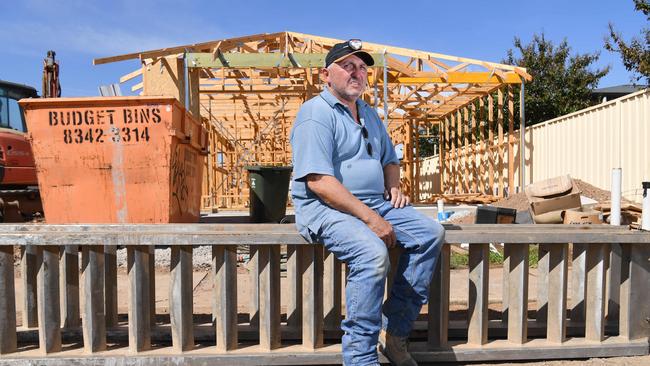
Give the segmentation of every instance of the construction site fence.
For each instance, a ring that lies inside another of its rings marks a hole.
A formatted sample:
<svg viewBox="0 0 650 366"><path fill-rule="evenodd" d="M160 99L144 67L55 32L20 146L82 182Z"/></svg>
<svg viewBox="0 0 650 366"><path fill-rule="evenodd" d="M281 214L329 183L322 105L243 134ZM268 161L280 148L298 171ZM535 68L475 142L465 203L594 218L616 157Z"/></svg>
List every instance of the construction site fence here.
<svg viewBox="0 0 650 366"><path fill-rule="evenodd" d="M151 365L157 364L274 365L341 364L340 326L345 306L344 294L346 266L317 244L307 244L292 225L268 224L53 225L41 224L0 226L0 364L20 365L114 364ZM410 351L419 362L481 361L646 355L649 351L648 338L650 334L650 234L607 225L552 226L548 225L445 225L446 237L430 288L429 304L423 309L411 335ZM207 277L212 285L212 310L200 315L194 309L192 251L198 246L212 247L212 261ZM450 303L450 245L469 242L467 305L457 317L459 305ZM154 290L159 280L153 267L155 246L171 247L168 313L156 311ZM490 304L490 242L504 243L502 301ZM116 248L127 247L128 290L124 293L117 292ZM530 246L538 246L539 258L537 276L529 276ZM245 271L236 254L245 247L251 255ZM537 299L528 298L529 281L538 281ZM126 313L117 308L118 296L129 299ZM399 250L391 250L391 268L397 268ZM238 286L249 283L250 293L238 296ZM21 247L20 265L16 271L14 249ZM16 281L22 281L22 294L16 293Z"/></svg>
<svg viewBox="0 0 650 366"><path fill-rule="evenodd" d="M647 160L650 154L650 89L647 89L535 125L526 128L525 139L525 184L567 174L603 189L611 190L612 169L622 168L622 193L624 198L637 202L642 201L642 189L641 182L650 180L650 165ZM419 200L425 200L435 194L461 192L445 192L441 184L439 155L420 159ZM511 193L518 191L520 170L519 133L515 131L514 146L514 177L515 187L503 187ZM484 183L488 180L483 176L476 176L471 173L482 169L469 167L469 181L478 181L478 192L464 192L494 194L500 197L497 186L489 187ZM479 150L477 146L470 146L467 150L472 151ZM467 164L473 164L473 160L468 160Z"/></svg>

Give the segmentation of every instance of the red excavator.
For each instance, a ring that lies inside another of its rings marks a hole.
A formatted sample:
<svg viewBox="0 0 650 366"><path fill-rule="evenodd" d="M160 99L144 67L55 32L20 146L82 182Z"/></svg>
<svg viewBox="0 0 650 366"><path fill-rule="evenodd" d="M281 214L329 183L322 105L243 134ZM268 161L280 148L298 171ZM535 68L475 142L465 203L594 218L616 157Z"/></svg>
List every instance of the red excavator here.
<svg viewBox="0 0 650 366"><path fill-rule="evenodd" d="M0 80L0 222L19 222L30 221L42 215L43 210L38 189L35 164L30 144L28 140L24 114L16 101L25 98L38 98L37 89L24 85ZM59 71L54 51L48 51L47 56L44 60L42 96L46 98L60 97L61 90L58 78Z"/></svg>

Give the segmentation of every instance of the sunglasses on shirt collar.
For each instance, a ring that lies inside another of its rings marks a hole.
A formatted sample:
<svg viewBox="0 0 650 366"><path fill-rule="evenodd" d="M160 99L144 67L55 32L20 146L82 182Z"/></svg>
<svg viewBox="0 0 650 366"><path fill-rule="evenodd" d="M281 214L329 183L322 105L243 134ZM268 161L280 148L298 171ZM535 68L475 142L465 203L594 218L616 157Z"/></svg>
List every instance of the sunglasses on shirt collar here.
<svg viewBox="0 0 650 366"><path fill-rule="evenodd" d="M373 152L372 146L368 139L368 132L365 126L361 126L361 130L363 138L366 140L366 148L368 155L372 156L372 152Z"/></svg>

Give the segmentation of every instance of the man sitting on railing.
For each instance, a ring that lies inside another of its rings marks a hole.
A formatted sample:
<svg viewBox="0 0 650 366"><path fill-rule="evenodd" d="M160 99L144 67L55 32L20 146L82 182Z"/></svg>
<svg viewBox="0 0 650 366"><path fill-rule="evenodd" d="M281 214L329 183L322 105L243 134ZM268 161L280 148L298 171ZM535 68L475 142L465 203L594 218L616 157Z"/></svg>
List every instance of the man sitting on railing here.
<svg viewBox="0 0 650 366"><path fill-rule="evenodd" d="M378 365L377 344L381 328L386 331L379 349L396 365L417 365L407 350L408 336L423 304L427 302L430 282L444 237L444 230L441 225L419 213L410 204L410 199L399 190L400 169L393 145L384 126L375 110L359 98L367 86L368 67L374 64L372 56L363 50L359 39L333 45L326 57L325 65L320 74L326 86L321 94L306 102L300 109L291 132L294 172L292 192L298 230L308 241L321 243L340 260L346 262L349 268L346 290L346 318L340 326L344 332L342 343L344 364L349 365ZM382 309L385 281L389 267L388 249L397 246L403 247L391 292Z"/></svg>

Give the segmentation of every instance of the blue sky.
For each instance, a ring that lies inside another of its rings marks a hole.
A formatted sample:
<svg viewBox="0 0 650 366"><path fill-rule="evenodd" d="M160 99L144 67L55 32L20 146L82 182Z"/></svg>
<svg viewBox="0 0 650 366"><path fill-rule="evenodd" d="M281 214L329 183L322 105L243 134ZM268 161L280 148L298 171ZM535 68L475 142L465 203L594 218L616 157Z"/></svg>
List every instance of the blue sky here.
<svg viewBox="0 0 650 366"><path fill-rule="evenodd" d="M630 77L617 56L602 49L609 21L628 39L637 35L642 27L647 26L643 14L634 11L633 0L459 1L335 1L183 1L123 0L103 1L81 0L32 0L0 1L0 79L31 85L40 91L42 60L49 49L55 50L61 66L61 82L64 96L84 96L97 95L99 85L117 82L119 77L138 68L135 60L96 66L91 65L93 58L171 46L260 33L270 33L287 30L343 39L358 38L372 42L497 62L503 59L516 36L527 42L534 33L544 32L548 38L557 44L565 37L575 53L600 51L601 57L597 66L611 65L610 74L601 80L600 87L629 83ZM122 92L129 93L129 85L122 85Z"/></svg>

